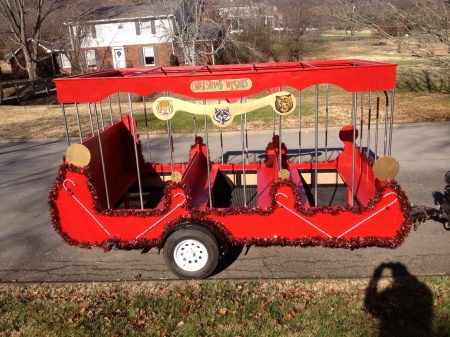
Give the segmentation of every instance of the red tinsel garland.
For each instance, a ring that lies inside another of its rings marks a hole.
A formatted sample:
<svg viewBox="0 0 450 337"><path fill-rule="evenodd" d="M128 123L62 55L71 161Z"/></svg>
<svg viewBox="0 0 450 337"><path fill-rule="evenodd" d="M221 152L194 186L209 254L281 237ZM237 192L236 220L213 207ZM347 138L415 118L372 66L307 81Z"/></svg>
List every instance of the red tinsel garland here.
<svg viewBox="0 0 450 337"><path fill-rule="evenodd" d="M264 209L259 208L237 207L224 210L218 209L210 209L201 211L192 207L192 200L189 186L182 183L168 183L164 190L164 196L165 204L164 209L144 210L102 209L98 200L98 196L93 183L89 167L80 168L70 164L62 164L58 176L49 195L49 202L52 224L55 229L68 244L85 248L100 247L114 244L120 248L135 248L159 246L161 239L143 239L127 241L116 238L109 239L104 242L82 242L71 239L61 227L59 214L56 204L57 199L67 172L70 171L85 175L88 187L92 195L94 211L104 215L119 217L135 216L140 217L157 216L165 214L171 205L171 190L180 189L184 191L186 198L186 208L191 213L187 216L179 217L165 226L161 238L178 226L185 224L198 224L208 227L218 236L232 245L241 246L257 245L262 246L274 245L293 246L319 246L355 249L362 247L373 246L395 248L401 245L411 229L412 219L410 215L411 207L407 197L396 181L392 180L383 183L367 206L360 206L330 207L322 206L312 209L300 207L300 195L294 183L287 180L278 180L272 186L270 191L271 201L271 207ZM295 210L305 216L311 217L319 212L334 215L338 215L344 212L351 212L357 214L363 214L372 210L381 199L386 188L392 189L398 198L404 219L400 229L394 237L361 237L348 239L338 238L331 238L325 239L321 237L299 238L294 240L281 237L261 238L248 238L238 239L234 238L222 223L207 217L212 214L223 217L243 214L266 216L272 214L277 206L275 196L278 189L284 186L288 187L293 191ZM366 156L364 159L370 163L370 159Z"/></svg>

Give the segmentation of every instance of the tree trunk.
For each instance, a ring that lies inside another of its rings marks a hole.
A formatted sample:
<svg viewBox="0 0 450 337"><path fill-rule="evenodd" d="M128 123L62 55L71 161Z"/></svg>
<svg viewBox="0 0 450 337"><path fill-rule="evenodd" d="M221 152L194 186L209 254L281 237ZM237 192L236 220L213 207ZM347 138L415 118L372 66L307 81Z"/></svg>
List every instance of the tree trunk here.
<svg viewBox="0 0 450 337"><path fill-rule="evenodd" d="M398 23L397 21L397 53L401 54L402 52L402 34L399 21Z"/></svg>
<svg viewBox="0 0 450 337"><path fill-rule="evenodd" d="M24 54L27 72L28 72L28 78L29 80L33 80L37 79L37 69L36 62L33 61L28 49L24 48L22 48ZM39 48L36 46L34 46L34 48Z"/></svg>
<svg viewBox="0 0 450 337"><path fill-rule="evenodd" d="M28 63L27 61L27 66L28 76L29 74L28 79L30 80L34 80L38 78L37 71L37 64L34 62L32 62Z"/></svg>

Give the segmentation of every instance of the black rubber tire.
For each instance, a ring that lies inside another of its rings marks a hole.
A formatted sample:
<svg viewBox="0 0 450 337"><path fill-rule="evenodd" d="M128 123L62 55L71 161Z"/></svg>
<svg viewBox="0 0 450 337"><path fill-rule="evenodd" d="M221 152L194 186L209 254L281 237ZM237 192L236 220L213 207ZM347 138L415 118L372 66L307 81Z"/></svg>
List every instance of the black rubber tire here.
<svg viewBox="0 0 450 337"><path fill-rule="evenodd" d="M219 246L217 241L213 234L206 229L199 227L192 227L188 228L183 228L176 231L169 236L166 241L163 248L163 255L166 266L176 275L180 278L187 279L202 279L211 275L216 268L219 260Z"/></svg>

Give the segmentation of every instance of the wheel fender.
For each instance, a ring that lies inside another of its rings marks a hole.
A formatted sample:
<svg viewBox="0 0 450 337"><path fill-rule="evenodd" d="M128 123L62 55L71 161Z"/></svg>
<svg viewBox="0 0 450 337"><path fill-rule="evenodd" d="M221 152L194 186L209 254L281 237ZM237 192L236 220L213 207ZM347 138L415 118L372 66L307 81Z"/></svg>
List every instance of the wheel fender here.
<svg viewBox="0 0 450 337"><path fill-rule="evenodd" d="M172 228L164 234L160 241L158 248L158 252L159 254L164 245L168 237L175 232L180 229L189 228L197 228L208 232L212 234L217 241L219 245L220 253L222 255L226 254L229 248L229 243L223 236L219 234L217 230L214 228L209 227L203 224L193 223L185 223L176 226Z"/></svg>

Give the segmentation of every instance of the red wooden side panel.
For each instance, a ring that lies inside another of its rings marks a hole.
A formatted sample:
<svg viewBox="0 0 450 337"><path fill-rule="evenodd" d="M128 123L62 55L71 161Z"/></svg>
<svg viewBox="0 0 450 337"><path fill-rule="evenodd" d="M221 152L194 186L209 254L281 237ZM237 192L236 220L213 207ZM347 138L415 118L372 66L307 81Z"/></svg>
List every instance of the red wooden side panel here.
<svg viewBox="0 0 450 337"><path fill-rule="evenodd" d="M355 148L354 154L355 158L354 192L354 196L360 205L366 206L370 200L374 195L376 190L375 179L373 172L367 161L362 159L359 148ZM339 135L344 144L344 150L337 159L337 171L347 186L349 191L349 204L351 204L352 197L351 194L352 181L353 141L353 126L344 126ZM356 129L355 135L357 138L358 134Z"/></svg>
<svg viewBox="0 0 450 337"><path fill-rule="evenodd" d="M279 173L278 164L276 160L274 164L271 168L263 164L257 170L257 201L258 207L262 208L271 206L272 202L270 195L270 189L272 185L278 177L278 171Z"/></svg>
<svg viewBox="0 0 450 337"><path fill-rule="evenodd" d="M110 201L114 202L111 193L114 185L120 184L120 180L116 181L116 177L120 176L120 173L124 171L124 163L122 149L122 140L121 136L122 122L118 122L110 126L100 133L100 138L102 145L102 149L105 166L105 173L109 191ZM88 166L90 169L94 186L98 194L100 203L103 208L107 208L106 189L104 179L98 134L95 135L85 140L82 144L88 148L91 154L91 160Z"/></svg>
<svg viewBox="0 0 450 337"><path fill-rule="evenodd" d="M194 188L192 189L193 207L203 210L207 207L209 198L209 187L207 175L207 170L206 165L203 165L199 172L199 178L196 183ZM210 171L210 175L211 189L213 185L219 170L217 166L213 166Z"/></svg>
<svg viewBox="0 0 450 337"><path fill-rule="evenodd" d="M290 178L293 183L297 186L300 196L301 205L304 207L310 207L310 204L304 187L299 173L297 167L296 169L295 165L290 165L289 169L290 171Z"/></svg>
<svg viewBox="0 0 450 337"><path fill-rule="evenodd" d="M185 172L183 172L182 178L182 182L188 185L191 190L192 202L192 206L199 209L205 209L209 200L209 196L207 164L207 160L203 151L203 146L200 142L199 146L195 145L191 151L191 160ZM218 172L218 166L213 166L210 171L210 179L211 185L213 185Z"/></svg>
<svg viewBox="0 0 450 337"><path fill-rule="evenodd" d="M87 183L85 175L71 170L66 171L64 181L60 180L57 185L58 191L52 200L57 208L58 216L53 219L55 227L67 242L85 247L101 246L103 242L120 242L126 245L131 243L137 246L144 244L139 240L149 240L146 245L156 245L163 232L163 227L178 217L187 215L184 191L177 189L170 190L170 200L164 212L160 210L151 211L147 210L117 210L99 211L94 205L91 191Z"/></svg>
<svg viewBox="0 0 450 337"><path fill-rule="evenodd" d="M118 201L132 184L136 181L137 177L136 158L134 144L135 137L133 137L128 127L124 125L124 120L128 120L129 116L124 116L122 121L117 122L105 128L100 134L100 138L102 147L100 152L99 136L98 133L91 137L85 140L82 144L88 148L91 154L91 160L88 166L91 171L94 186L98 194L100 203L103 208L107 208L106 190L108 193L111 208ZM143 164L142 156L138 152L139 166ZM103 156L104 167L103 169L101 153ZM106 177L107 188L106 189L104 174Z"/></svg>
<svg viewBox="0 0 450 337"><path fill-rule="evenodd" d="M211 213L210 217L214 220L225 223L233 238L238 242L249 242L260 244L286 243L286 241L277 241L279 238L303 241L310 245L319 238L326 240L330 240L328 246L337 248L339 240L349 240L357 238L352 244L357 246L366 245L374 245L387 246L392 243L391 247L395 247L402 242L388 241L397 236L401 237L400 231L405 220L402 210L402 205L395 192L389 189L385 191L378 202L370 209L366 209L362 212L355 212L349 209L343 209L339 212L330 212L327 207L310 214L297 211L294 203L295 197L289 187L282 187L276 191L284 194L276 196L277 205L272 212L263 217L259 214L254 213L226 215ZM362 244L364 238L368 238L367 242ZM379 238L379 243L375 240L369 238ZM407 227L405 232L409 231Z"/></svg>

